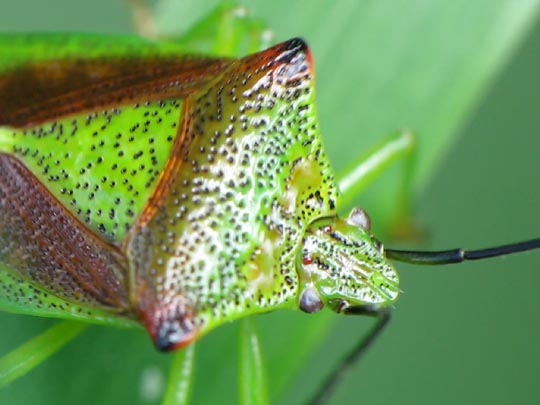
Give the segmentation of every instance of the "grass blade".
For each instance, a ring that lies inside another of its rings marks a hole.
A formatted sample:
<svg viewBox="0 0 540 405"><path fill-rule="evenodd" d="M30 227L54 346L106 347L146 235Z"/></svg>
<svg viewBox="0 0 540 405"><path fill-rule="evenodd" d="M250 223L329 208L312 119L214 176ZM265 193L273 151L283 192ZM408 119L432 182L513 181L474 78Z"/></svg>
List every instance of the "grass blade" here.
<svg viewBox="0 0 540 405"><path fill-rule="evenodd" d="M4 387L16 379L23 376L59 350L85 329L88 325L83 323L68 321L60 321L42 333L0 358L0 388Z"/></svg>

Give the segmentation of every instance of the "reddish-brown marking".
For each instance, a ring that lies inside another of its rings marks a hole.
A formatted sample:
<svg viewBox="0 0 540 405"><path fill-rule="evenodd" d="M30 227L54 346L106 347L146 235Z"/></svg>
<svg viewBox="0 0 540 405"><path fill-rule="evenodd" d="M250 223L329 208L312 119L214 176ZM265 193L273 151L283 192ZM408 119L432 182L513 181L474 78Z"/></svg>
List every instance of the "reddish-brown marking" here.
<svg viewBox="0 0 540 405"><path fill-rule="evenodd" d="M305 265L309 265L313 263L313 258L310 256L304 256L303 259L303 264Z"/></svg>
<svg viewBox="0 0 540 405"><path fill-rule="evenodd" d="M117 106L124 104L156 100L174 97L183 98L202 86L231 64L231 60L227 59L195 57L176 58L156 56L145 58L88 59L43 61L20 66L14 70L0 75L0 126L27 127L72 114Z"/></svg>
<svg viewBox="0 0 540 405"><path fill-rule="evenodd" d="M29 281L42 286L54 294L72 302L98 304L124 312L128 309L126 272L127 266L124 256L114 247L108 244L92 233L62 206L27 168L18 160L10 155L0 154L0 261L8 265L16 274Z"/></svg>
<svg viewBox="0 0 540 405"><path fill-rule="evenodd" d="M189 110L191 103L189 98L184 101L182 108L182 121L180 126L169 158L164 168L160 174L155 188L144 208L137 222L137 226L132 228L132 232L136 232L138 227L145 226L155 214L163 202L171 186L181 169L183 159L186 155L192 140L193 135L193 131L190 130L191 126L191 116L185 112ZM128 237L124 243L128 243Z"/></svg>

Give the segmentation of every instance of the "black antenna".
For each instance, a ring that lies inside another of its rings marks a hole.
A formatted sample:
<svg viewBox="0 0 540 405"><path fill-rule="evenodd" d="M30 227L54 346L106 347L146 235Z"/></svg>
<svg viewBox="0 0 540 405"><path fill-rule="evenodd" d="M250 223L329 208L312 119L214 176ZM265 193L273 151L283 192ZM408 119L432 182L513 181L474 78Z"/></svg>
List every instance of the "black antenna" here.
<svg viewBox="0 0 540 405"><path fill-rule="evenodd" d="M484 259L499 256L527 251L540 248L540 239L532 239L534 240L525 241L496 247L477 250L465 250L460 248L451 250L441 251L410 251L386 249L385 252L387 258L407 263L423 265L434 265L460 263L464 261Z"/></svg>

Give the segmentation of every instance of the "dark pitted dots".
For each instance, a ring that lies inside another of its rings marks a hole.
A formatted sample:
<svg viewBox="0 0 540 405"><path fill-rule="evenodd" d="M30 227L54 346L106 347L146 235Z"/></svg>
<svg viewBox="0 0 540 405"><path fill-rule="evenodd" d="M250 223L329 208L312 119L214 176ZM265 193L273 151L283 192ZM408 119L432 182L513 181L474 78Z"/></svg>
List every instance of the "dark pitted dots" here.
<svg viewBox="0 0 540 405"><path fill-rule="evenodd" d="M14 303L24 299L26 304L39 307L43 305L69 311L81 311L81 306L69 303L74 302L96 308L125 307L127 292L124 288L123 280L116 277L124 272L118 268L122 266L103 246L102 242L73 218L69 213L27 169L16 159L4 155L0 160L0 198L2 209L0 224L0 229L10 229L10 233L0 233L0 264L13 268L13 273L0 272L0 288L7 288L6 294L10 295ZM16 289L8 287L16 282ZM42 249L45 242L48 249ZM79 211L82 216L86 213Z"/></svg>
<svg viewBox="0 0 540 405"><path fill-rule="evenodd" d="M222 321L249 308L256 312L299 297L296 255L305 227L315 218L332 214L329 203L334 200L336 192L327 160L323 153L314 115L312 85L305 49L298 48L298 57L294 59L292 54L276 62L276 54L247 58L221 78L192 96L186 112L185 156L179 158L181 169L171 182L149 223L129 241L135 253L132 258L141 281L152 280L148 293L154 305L167 304L171 312L183 310L173 302L177 296L197 306L198 322ZM316 311L320 301L306 291L302 306L310 312ZM153 152L141 147L147 168L151 167ZM147 247L147 243L153 243L148 255L140 256L138 246ZM132 184L119 181L120 188L125 189ZM140 121L143 128L153 112ZM165 127L176 128L179 123L164 123ZM148 169L132 166L140 172L149 173ZM313 184L324 187L322 192L312 188ZM147 144L158 145L159 141L152 138Z"/></svg>
<svg viewBox="0 0 540 405"><path fill-rule="evenodd" d="M74 212L91 212L80 219L88 223L89 227L111 240L119 240L132 225L134 219L142 209L154 187L159 174L166 164L176 135L176 129L181 116L181 101L167 100L114 108L66 118L30 129L13 131L13 150L50 190L54 195ZM126 209L117 210L114 216L107 216L106 220L97 214L97 209L107 213L114 205L115 199L124 197L127 193L128 198L135 201L128 214ZM95 191L90 194L83 192L89 188ZM153 171L146 170L146 167L154 167Z"/></svg>

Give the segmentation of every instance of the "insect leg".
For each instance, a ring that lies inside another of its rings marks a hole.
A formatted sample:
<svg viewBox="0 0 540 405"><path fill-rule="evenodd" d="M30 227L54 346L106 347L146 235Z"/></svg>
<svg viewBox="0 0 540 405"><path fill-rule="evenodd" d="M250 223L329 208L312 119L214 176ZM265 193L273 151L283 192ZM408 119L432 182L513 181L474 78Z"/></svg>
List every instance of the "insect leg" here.
<svg viewBox="0 0 540 405"><path fill-rule="evenodd" d="M346 204L365 189L380 173L393 163L399 159L405 159L407 165L404 171L403 189L410 190L410 183L411 173L414 166L415 148L415 143L414 136L410 131L404 130L404 131L394 134L384 139L378 144L362 156L350 167L338 177L339 188L343 196L342 203Z"/></svg>
<svg viewBox="0 0 540 405"><path fill-rule="evenodd" d="M187 51L212 55L236 57L269 48L272 37L271 32L263 21L250 16L247 8L234 1L227 1L221 3L184 32L169 39L173 40L186 47ZM142 35L154 38L163 36L159 31L159 26L151 6L144 0L130 0L133 12L133 20L138 32Z"/></svg>
<svg viewBox="0 0 540 405"><path fill-rule="evenodd" d="M239 371L240 403L247 404L259 404L263 405L269 403L265 369L261 351L259 338L256 332L254 318L249 316L242 319L239 343L240 343L239 352Z"/></svg>
<svg viewBox="0 0 540 405"><path fill-rule="evenodd" d="M152 11L146 0L128 0L128 3L131 9L132 15L132 20L136 30L139 35L150 38L154 38L158 37L156 22Z"/></svg>
<svg viewBox="0 0 540 405"><path fill-rule="evenodd" d="M195 342L176 352L173 357L169 374L169 378L164 398L162 402L163 405L182 405L190 403L191 393L193 386L194 363L195 355Z"/></svg>
<svg viewBox="0 0 540 405"><path fill-rule="evenodd" d="M7 385L16 379L23 376L28 372L40 364L72 340L86 328L87 324L80 322L64 321L60 321L39 335L24 343L15 349L0 358L0 388Z"/></svg>
<svg viewBox="0 0 540 405"><path fill-rule="evenodd" d="M397 199L397 210L394 220L389 222L395 225L388 232L393 236L399 239L415 237L423 234L410 219L412 196L412 180L416 157L416 150L414 134L407 130L403 130L386 138L362 156L347 170L338 176L339 188L342 193L341 202L342 206L350 205L353 199L358 195L387 168L398 160L403 160L404 164Z"/></svg>
<svg viewBox="0 0 540 405"><path fill-rule="evenodd" d="M379 309L368 306L352 307L345 311L346 314L359 315L364 315L376 318L376 321L369 332L353 348L339 363L335 369L330 373L326 380L321 386L309 402L310 404L315 405L323 404L328 401L343 378L350 369L374 343L391 319L391 310L387 308Z"/></svg>
<svg viewBox="0 0 540 405"><path fill-rule="evenodd" d="M201 47L211 54L223 56L239 56L259 51L268 47L272 38L271 32L262 21L254 18L249 15L249 11L245 6L239 5L234 1L222 3L213 10L182 35L180 39L184 44L196 45L200 53Z"/></svg>

